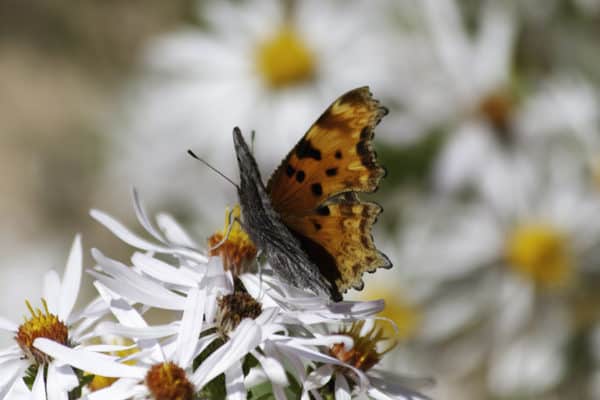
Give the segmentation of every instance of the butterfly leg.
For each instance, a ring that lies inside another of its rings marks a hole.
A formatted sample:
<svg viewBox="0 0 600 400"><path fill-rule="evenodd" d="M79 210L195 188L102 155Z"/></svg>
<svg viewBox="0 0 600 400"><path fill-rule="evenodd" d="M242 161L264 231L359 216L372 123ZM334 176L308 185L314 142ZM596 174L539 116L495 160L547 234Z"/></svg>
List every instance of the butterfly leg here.
<svg viewBox="0 0 600 400"><path fill-rule="evenodd" d="M210 253L211 252L217 249L225 243L228 239L232 229L233 225L232 221L233 209L232 209L228 211L228 225L226 233L223 238L223 239L219 241L219 242L208 249ZM233 222L238 221L238 219L237 218L233 218ZM241 224L240 225L243 227Z"/></svg>

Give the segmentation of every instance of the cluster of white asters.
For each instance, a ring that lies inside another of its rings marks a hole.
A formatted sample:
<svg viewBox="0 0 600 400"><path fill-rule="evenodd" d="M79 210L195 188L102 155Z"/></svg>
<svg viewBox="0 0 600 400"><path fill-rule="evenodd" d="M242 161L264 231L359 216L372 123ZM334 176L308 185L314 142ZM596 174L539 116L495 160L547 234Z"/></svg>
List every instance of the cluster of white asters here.
<svg viewBox="0 0 600 400"><path fill-rule="evenodd" d="M250 390L261 387L277 399L300 396L304 399L338 398L343 399L364 395L378 399L421 399L426 398L408 387L425 384L428 380L394 377L373 367L384 353L378 346L386 341L376 323L376 314L384 308L383 301L333 303L275 280L266 270L259 274L247 272L234 277L231 271L224 270L221 256L207 256L169 215L161 214L156 218L157 228L144 211L138 198L134 196L137 219L153 239L148 240L137 235L107 214L94 210L91 215L126 243L138 249L132 256L130 266L112 259L96 249L90 250L96 265L90 270L98 296L79 312L73 311L80 288L83 254L80 236L75 237L62 280L54 269L44 276L42 310L29 307L31 314L21 325L0 318L0 327L15 334L16 343L0 352L0 398L69 399L81 396L90 400L144 398L171 399L213 398L246 399ZM152 309L163 310L171 321L161 325L150 325L144 316Z"/></svg>

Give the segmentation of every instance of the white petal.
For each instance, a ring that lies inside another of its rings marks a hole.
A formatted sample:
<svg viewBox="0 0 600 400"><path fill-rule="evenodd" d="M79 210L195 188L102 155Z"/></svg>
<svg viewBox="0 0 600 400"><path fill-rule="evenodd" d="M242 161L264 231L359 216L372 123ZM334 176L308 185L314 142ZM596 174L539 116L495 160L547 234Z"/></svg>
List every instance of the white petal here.
<svg viewBox="0 0 600 400"><path fill-rule="evenodd" d="M133 327L147 327L148 325L141 315L122 298L116 294L99 282L93 282L98 292L105 302L109 304L110 310L120 323L126 326Z"/></svg>
<svg viewBox="0 0 600 400"><path fill-rule="evenodd" d="M371 387L368 391L369 395L378 398L406 399L409 400L428 400L428 397L411 389L411 386L429 386L433 385L433 380L425 378L412 378L396 377L399 379L389 379L383 380L370 375L369 376Z"/></svg>
<svg viewBox="0 0 600 400"><path fill-rule="evenodd" d="M386 371L378 369L371 369L368 374L368 378L372 385L384 387L385 385L387 391L391 393L407 393L407 388L414 389L418 389L431 388L435 383L435 379L428 377L414 377L402 376Z"/></svg>
<svg viewBox="0 0 600 400"><path fill-rule="evenodd" d="M13 360L19 359L23 357L23 353L19 346L16 344L14 344L0 351L0 364Z"/></svg>
<svg viewBox="0 0 600 400"><path fill-rule="evenodd" d="M407 398L403 397L399 399L395 397L391 397L386 393L385 393L377 388L372 387L368 389L368 395L372 398L376 400L412 400L411 398Z"/></svg>
<svg viewBox="0 0 600 400"><path fill-rule="evenodd" d="M5 318L1 317L0 318L0 330L4 330L12 332L17 332L18 328L19 325Z"/></svg>
<svg viewBox="0 0 600 400"><path fill-rule="evenodd" d="M32 398L36 400L46 400L46 387L44 377L44 368L38 368L38 369L32 388Z"/></svg>
<svg viewBox="0 0 600 400"><path fill-rule="evenodd" d="M282 386L287 386L289 383L287 378L285 369L277 359L270 357L266 357L261 354L257 351L251 351L252 355L258 360L263 370L271 382L277 385Z"/></svg>
<svg viewBox="0 0 600 400"><path fill-rule="evenodd" d="M165 234L166 238L171 242L183 246L193 248L198 248L197 244L195 243L187 233L175 220L172 216L168 214L161 213L156 216L157 223L160 228Z"/></svg>
<svg viewBox="0 0 600 400"><path fill-rule="evenodd" d="M63 276L62 283L60 289L58 308L58 316L60 320L65 321L67 320L76 302L80 287L82 271L82 252L80 235L77 235L74 240L68 259Z"/></svg>
<svg viewBox="0 0 600 400"><path fill-rule="evenodd" d="M124 378L118 380L108 387L87 395L87 400L121 400L130 399L137 395L141 395L147 393L146 386L138 385L139 379L128 379Z"/></svg>
<svg viewBox="0 0 600 400"><path fill-rule="evenodd" d="M97 210L92 210L90 213L91 216L106 227L120 239L134 247L159 253L179 255L183 256L200 263L207 263L207 257L195 250L183 248L172 248L154 244L146 240L141 238L130 231L122 224L118 221L106 214Z"/></svg>
<svg viewBox="0 0 600 400"><path fill-rule="evenodd" d="M261 314L255 320L259 325L264 326L271 323L277 316L280 313L281 309L277 307L271 307L267 308L263 308L263 310Z"/></svg>
<svg viewBox="0 0 600 400"><path fill-rule="evenodd" d="M62 345L54 341L43 338L39 338L34 341L34 347L49 355L55 359L79 369L99 375L108 377L143 378L147 372L144 368L122 364L115 361L118 358L101 354L89 352L82 349L75 350Z"/></svg>
<svg viewBox="0 0 600 400"><path fill-rule="evenodd" d="M194 352L202 328L206 291L193 288L188 292L188 294L181 322L179 334L177 338L176 362L184 368L189 365L192 365L192 360L196 355Z"/></svg>
<svg viewBox="0 0 600 400"><path fill-rule="evenodd" d="M114 323L109 321L106 321L99 324L95 330L96 336L107 335L115 335L125 337L135 338L136 340L143 339L151 339L167 337L177 334L179 331L179 323L175 324L158 325L143 327L130 327Z"/></svg>
<svg viewBox="0 0 600 400"><path fill-rule="evenodd" d="M350 388L346 379L342 373L336 373L335 380L335 400L351 400L351 393Z"/></svg>
<svg viewBox="0 0 600 400"><path fill-rule="evenodd" d="M259 345L262 335L260 326L257 325L254 320L248 319L244 319L233 332L229 341L222 346L209 356L197 369L192 377L192 381L196 386L201 388L215 377L219 375L229 368L233 363L238 362L249 352Z"/></svg>
<svg viewBox="0 0 600 400"><path fill-rule="evenodd" d="M60 293L60 278L58 274L55 270L50 270L44 274L43 283L42 294L42 298L47 302L48 308L50 312L56 314L58 309L58 305Z"/></svg>
<svg viewBox="0 0 600 400"><path fill-rule="evenodd" d="M77 377L70 365L60 364L55 360L48 365L47 375L46 392L49 400L67 400L69 392L78 386L79 382Z"/></svg>
<svg viewBox="0 0 600 400"><path fill-rule="evenodd" d="M4 397L10 390L13 386L16 380L21 378L23 373L28 366L27 361L19 359L14 359L0 364L0 398L4 398Z"/></svg>
<svg viewBox="0 0 600 400"><path fill-rule="evenodd" d="M125 227L123 224L110 216L98 210L91 210L90 215L107 228L121 240L134 247L146 250L157 251L168 249L154 244L138 236Z"/></svg>
<svg viewBox="0 0 600 400"><path fill-rule="evenodd" d="M247 392L244 383L244 377L243 372L241 366L241 361L233 364L230 368L225 371L226 388L227 394L227 399L232 400L245 400Z"/></svg>
<svg viewBox="0 0 600 400"><path fill-rule="evenodd" d="M132 258L132 263L144 273L159 281L185 287L190 287L197 286L197 283L202 280L202 274L196 274L186 269L176 268L163 261L154 258L148 255L140 253L135 253Z"/></svg>
<svg viewBox="0 0 600 400"><path fill-rule="evenodd" d="M174 293L157 283L147 278L142 277L123 264L106 257L96 249L92 249L92 254L94 258L98 263L102 270L112 276L108 276L91 271L90 272L95 278L106 286L120 295L136 302L159 308L174 310L182 310L186 300L181 296Z"/></svg>
<svg viewBox="0 0 600 400"><path fill-rule="evenodd" d="M331 365L327 364L321 366L309 374L304 384L304 390L307 391L320 388L330 381L333 373L334 369Z"/></svg>
<svg viewBox="0 0 600 400"><path fill-rule="evenodd" d="M300 358L292 351L283 347L278 346L274 343L269 340L267 340L264 345L264 350L266 355L277 358L281 360L287 365L289 365L292 371L291 371L300 382L304 381L306 377L306 369Z"/></svg>
<svg viewBox="0 0 600 400"><path fill-rule="evenodd" d="M287 337L281 336L281 340L287 343L297 346L321 346L330 347L335 344L343 343L345 347L349 350L353 347L354 343L352 338L346 335L324 335L322 336L318 336L314 338L305 338ZM271 340L275 341L279 341L279 337L271 337Z"/></svg>
<svg viewBox="0 0 600 400"><path fill-rule="evenodd" d="M136 348L136 344L128 345L122 345L102 344L97 345L86 345L85 350L92 352L98 352L102 353L113 352L125 351L130 350Z"/></svg>
<svg viewBox="0 0 600 400"><path fill-rule="evenodd" d="M134 188L132 191L134 209L139 222L148 232L158 240L163 243L167 243L166 239L163 236L158 230L154 228L147 215L139 197L137 190Z"/></svg>
<svg viewBox="0 0 600 400"><path fill-rule="evenodd" d="M92 318L101 317L105 315L108 311L108 306L106 302L102 298L98 296L93 300L82 310L76 313L73 313L69 319L69 320L74 321L78 321L79 319L83 319L87 320Z"/></svg>

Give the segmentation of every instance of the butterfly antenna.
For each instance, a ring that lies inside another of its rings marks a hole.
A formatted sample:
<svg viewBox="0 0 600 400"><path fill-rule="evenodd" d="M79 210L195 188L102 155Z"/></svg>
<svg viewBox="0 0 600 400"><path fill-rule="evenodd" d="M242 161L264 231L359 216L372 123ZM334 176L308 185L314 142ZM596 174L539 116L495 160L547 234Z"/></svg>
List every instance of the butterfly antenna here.
<svg viewBox="0 0 600 400"><path fill-rule="evenodd" d="M235 187L239 189L239 185L237 184L224 174L206 161L195 154L192 150L188 150L187 153L191 156L197 160L201 162L215 172L226 180L230 183Z"/></svg>

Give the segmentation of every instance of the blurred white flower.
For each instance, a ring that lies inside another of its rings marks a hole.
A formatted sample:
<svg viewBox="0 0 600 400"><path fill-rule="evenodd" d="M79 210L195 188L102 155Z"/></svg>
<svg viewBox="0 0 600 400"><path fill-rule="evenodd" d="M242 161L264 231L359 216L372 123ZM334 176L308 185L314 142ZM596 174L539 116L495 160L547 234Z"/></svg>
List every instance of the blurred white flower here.
<svg viewBox="0 0 600 400"><path fill-rule="evenodd" d="M255 155L263 168L274 168L316 119L336 97L353 88L368 84L382 101L398 89L389 83L395 72L389 65L401 46L390 42L392 35L387 33L390 25L386 12L390 2L382 0L375 6L369 1L314 0L285 2L274 0L236 2L224 1L198 2L199 12L206 23L205 29L190 27L158 39L146 50L145 61L148 73L129 94L129 105L126 110L132 120L119 128L120 149L115 153L120 161L113 164L115 176L109 180L111 187L124 176L147 193L148 201L153 205L167 193L187 193L204 179L198 175L209 170L195 165L184 152L190 147L229 176L234 176L236 165L231 137L232 127L239 126L246 134L256 130ZM215 222L215 212L203 201L203 206L197 211L210 221ZM226 204L219 189L210 189L211 204Z"/></svg>
<svg viewBox="0 0 600 400"><path fill-rule="evenodd" d="M510 87L512 55L517 28L512 9L507 2L483 2L477 20L478 24L475 32L469 32L458 4L453 0L428 0L419 3L421 15L418 21L420 34L414 34L413 39L422 49L413 50L415 69L406 76L399 75L400 84L403 89L397 96L408 96L402 103L404 111L388 117L397 130L411 132L414 137L430 133L432 129L451 123L457 123L470 116L493 110L497 114L509 105L508 91Z"/></svg>
<svg viewBox="0 0 600 400"><path fill-rule="evenodd" d="M469 205L449 204L442 200L421 205L422 211L407 220L406 230L402 234L402 249L399 264L415 266L413 274L429 282L433 290L421 300L423 314L420 340L438 344L431 348L434 365L458 377L486 365L489 390L496 395L528 394L539 395L556 386L565 376L567 369L565 346L575 326L572 313L574 294L582 290L580 285L593 270L593 255L600 247L600 198L570 156L559 152L547 154L543 164L536 159L517 158L489 171L495 176L483 193L483 200Z"/></svg>
<svg viewBox="0 0 600 400"><path fill-rule="evenodd" d="M481 190L496 184L494 177L494 170L511 168L512 164L519 163L519 157L546 157L547 152L560 151L573 153L576 157L571 160L577 166L587 162L592 169L597 168L600 151L600 118L598 110L598 98L590 84L580 80L560 76L547 80L533 93L521 101L520 106L514 105L503 132L499 132L498 127L480 118L466 119L452 131L447 143L436 162L435 175L436 186L446 192L471 186L477 190Z"/></svg>

